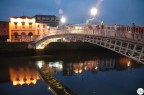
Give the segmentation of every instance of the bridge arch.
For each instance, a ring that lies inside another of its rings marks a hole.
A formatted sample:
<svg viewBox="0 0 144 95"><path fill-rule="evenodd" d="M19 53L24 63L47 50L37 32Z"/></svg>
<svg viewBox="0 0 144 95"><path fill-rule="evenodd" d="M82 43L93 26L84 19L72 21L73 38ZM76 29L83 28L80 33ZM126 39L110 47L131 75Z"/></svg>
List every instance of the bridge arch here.
<svg viewBox="0 0 144 95"><path fill-rule="evenodd" d="M136 43L131 41L117 38L109 37L98 35L92 35L76 34L59 34L57 35L53 35L44 37L41 39L37 41L36 41L35 45L36 49L44 49L48 44L52 42L56 42L60 39L63 39L63 41L67 40L71 41L69 40L75 40L75 41L79 40L83 42L89 42L89 43L97 45L108 49L118 53L122 55L126 56L132 59L138 61L136 62L140 62L144 64L144 44L140 43Z"/></svg>

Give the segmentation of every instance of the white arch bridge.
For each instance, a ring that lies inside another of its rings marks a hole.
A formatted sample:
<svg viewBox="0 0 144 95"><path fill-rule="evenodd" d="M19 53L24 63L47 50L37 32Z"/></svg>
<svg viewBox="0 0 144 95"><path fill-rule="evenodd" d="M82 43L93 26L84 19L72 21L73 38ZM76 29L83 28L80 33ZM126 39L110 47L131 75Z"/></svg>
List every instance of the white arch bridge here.
<svg viewBox="0 0 144 95"><path fill-rule="evenodd" d="M36 49L44 49L49 43L54 42L60 41L73 42L81 41L82 42L87 42L103 47L118 53L128 57L139 62L144 64L144 35L143 33L135 32L131 32L131 29L129 28L120 29L108 28L105 25L105 28L101 29L92 29L85 27L74 29L76 28L69 28L61 30L56 30L46 35L43 35L34 41L30 46L35 48Z"/></svg>

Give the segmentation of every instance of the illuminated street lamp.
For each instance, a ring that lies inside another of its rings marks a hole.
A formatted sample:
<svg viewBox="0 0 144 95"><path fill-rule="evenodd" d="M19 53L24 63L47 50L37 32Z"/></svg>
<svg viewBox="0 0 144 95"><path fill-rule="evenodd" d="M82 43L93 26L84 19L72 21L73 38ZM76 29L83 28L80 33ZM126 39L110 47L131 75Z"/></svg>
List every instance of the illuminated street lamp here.
<svg viewBox="0 0 144 95"><path fill-rule="evenodd" d="M62 24L63 30L64 32L64 25L66 21L66 18L65 17L61 17L60 21Z"/></svg>
<svg viewBox="0 0 144 95"><path fill-rule="evenodd" d="M92 8L90 11L91 14L94 18L96 16L98 11L97 12L97 8Z"/></svg>
<svg viewBox="0 0 144 95"><path fill-rule="evenodd" d="M66 21L66 18L65 17L61 17L60 21L63 25Z"/></svg>

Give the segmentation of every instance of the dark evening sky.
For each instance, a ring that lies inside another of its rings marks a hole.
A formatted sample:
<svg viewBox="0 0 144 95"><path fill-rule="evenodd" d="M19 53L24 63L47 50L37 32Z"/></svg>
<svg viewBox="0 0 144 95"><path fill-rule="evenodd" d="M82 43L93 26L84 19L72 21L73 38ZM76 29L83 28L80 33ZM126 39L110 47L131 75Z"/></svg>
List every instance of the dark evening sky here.
<svg viewBox="0 0 144 95"><path fill-rule="evenodd" d="M37 14L50 15L55 15L59 17L64 15L67 19L67 23L77 23L77 24L81 23L85 23L86 20L92 18L92 17L90 14L90 9L93 7L97 6L98 8L98 13L96 17L99 21L100 20L104 21L105 24L118 24L131 25L132 21L133 22L137 25L141 25L144 26L144 0L0 0L0 20L3 21L9 21L9 17L12 16L20 16L24 15L29 16L33 16ZM60 13L59 10L60 10L64 11Z"/></svg>

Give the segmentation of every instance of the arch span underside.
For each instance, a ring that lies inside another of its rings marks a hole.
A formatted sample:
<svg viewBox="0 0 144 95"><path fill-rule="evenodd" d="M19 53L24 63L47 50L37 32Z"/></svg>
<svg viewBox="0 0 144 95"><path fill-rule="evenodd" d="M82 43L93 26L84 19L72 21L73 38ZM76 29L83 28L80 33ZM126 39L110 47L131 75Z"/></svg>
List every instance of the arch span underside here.
<svg viewBox="0 0 144 95"><path fill-rule="evenodd" d="M45 37L44 38L37 41L35 45L36 47L36 49L44 49L48 44L52 42L56 42L60 39L63 39L63 41L76 41L87 42L103 47L118 53L128 57L136 61L144 64L144 44L132 42L133 41L123 40L118 38L108 37L92 35L76 34L60 34L56 35L53 35Z"/></svg>

